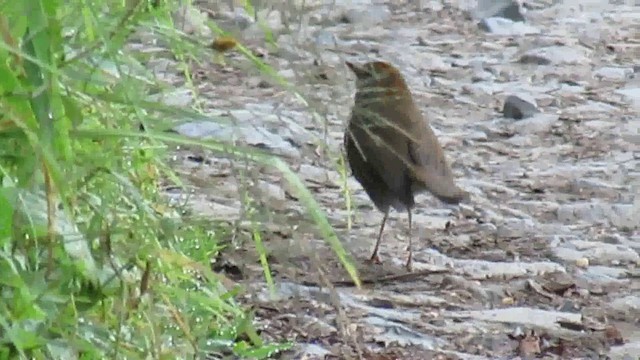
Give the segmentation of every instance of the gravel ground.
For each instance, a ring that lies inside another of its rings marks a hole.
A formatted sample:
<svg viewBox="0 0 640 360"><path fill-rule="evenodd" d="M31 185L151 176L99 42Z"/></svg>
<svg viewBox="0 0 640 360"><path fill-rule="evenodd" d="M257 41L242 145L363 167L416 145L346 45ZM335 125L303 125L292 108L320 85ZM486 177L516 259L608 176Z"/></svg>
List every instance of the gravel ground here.
<svg viewBox="0 0 640 360"><path fill-rule="evenodd" d="M236 163L199 150L176 151L176 167L195 188L188 200L194 213L235 224L237 249L226 251L214 266L248 289L243 301L254 306L265 338L297 340L296 350L278 356L284 359L427 359L582 358L639 359L640 355L640 64L640 5L594 1L534 1L498 14L485 4L459 1L336 1L333 6L310 0L305 3L275 4L271 10L258 13L276 34L277 49L265 43L263 29L240 9L203 2L183 13L187 32L210 38L200 20L208 15L291 82L305 101L251 71L251 65L237 51L226 54L226 66L213 62L194 66L198 96L177 86L170 103L188 106L197 100L211 114L234 125L187 121L175 130L196 137L229 138L282 155L316 195L345 246L357 260L365 284L361 290L353 286L278 173L272 169ZM461 185L472 194L471 202L458 207L445 206L428 195L420 195L414 217L416 230L414 274L404 273L407 220L404 214L393 213L380 250L384 265L366 265L382 217L353 178L348 179L354 210L351 226L337 160L342 148L342 133L353 101L354 80L343 62L375 60L391 61L404 74L419 105L437 133ZM275 276L277 297L270 298L247 230L253 218L266 224L263 235ZM166 72L168 60L154 60L148 65L173 84L185 83L177 74ZM246 192L255 200L250 209L237 199ZM179 198L185 195L174 191L168 195Z"/></svg>

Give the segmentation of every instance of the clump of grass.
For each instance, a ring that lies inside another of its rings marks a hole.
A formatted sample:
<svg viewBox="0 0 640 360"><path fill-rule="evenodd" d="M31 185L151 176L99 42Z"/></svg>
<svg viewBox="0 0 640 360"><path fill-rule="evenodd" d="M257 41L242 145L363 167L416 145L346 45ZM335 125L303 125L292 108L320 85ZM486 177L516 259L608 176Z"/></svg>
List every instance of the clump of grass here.
<svg viewBox="0 0 640 360"><path fill-rule="evenodd" d="M264 358L291 346L287 343L264 343L253 325L251 314L234 300L239 288L230 280L210 270L208 261L222 251L225 229L215 225L185 221L160 191L163 181L180 182L164 161L174 144L195 145L232 157L236 156L272 166L282 172L345 264L348 259L320 208L300 180L281 160L264 153L220 143L197 141L151 130L147 125L161 122L161 118L179 113L199 114L149 101L146 93L163 88L124 45L140 24L155 24L158 36L165 36L175 52L193 50L194 45L171 30L171 17L164 1L64 1L35 0L1 3L0 10L0 206L0 358L201 358L218 354L244 358ZM253 233L253 239L262 246L259 232ZM265 256L260 259L268 271Z"/></svg>

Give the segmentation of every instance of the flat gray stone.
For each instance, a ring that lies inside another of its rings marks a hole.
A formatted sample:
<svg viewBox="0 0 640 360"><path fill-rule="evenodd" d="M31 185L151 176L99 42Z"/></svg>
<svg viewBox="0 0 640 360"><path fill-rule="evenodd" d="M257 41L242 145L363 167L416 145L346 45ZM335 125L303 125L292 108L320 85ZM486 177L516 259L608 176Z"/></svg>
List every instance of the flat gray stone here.
<svg viewBox="0 0 640 360"><path fill-rule="evenodd" d="M632 68L617 67L605 66L607 67L602 67L598 69L593 73L593 77L597 79L611 81L624 81L628 79L634 72Z"/></svg>
<svg viewBox="0 0 640 360"><path fill-rule="evenodd" d="M562 205L558 208L557 215L558 220L567 223L574 223L578 221L593 223L597 223L608 222L612 225L620 228L635 229L640 228L640 210L631 204L611 204L595 202L584 203L566 204Z"/></svg>
<svg viewBox="0 0 640 360"><path fill-rule="evenodd" d="M584 258L589 259L591 263L608 265L612 264L629 263L636 264L640 263L640 257L636 251L628 246L603 243L603 242L580 240L569 240L559 244L553 249L555 256L567 262L574 262L579 259Z"/></svg>
<svg viewBox="0 0 640 360"><path fill-rule="evenodd" d="M539 112L540 112L534 99L531 97L519 94L521 95L510 95L505 99L503 109L503 114L506 118L510 118L518 120L530 117Z"/></svg>
<svg viewBox="0 0 640 360"><path fill-rule="evenodd" d="M578 324L582 322L582 315L578 313L573 313L543 310L524 307L513 307L501 309L472 311L444 312L445 317L457 318L461 319L470 318L483 321L513 324L521 324L527 326L533 326L551 330L557 330L561 328L557 321L563 319Z"/></svg>
<svg viewBox="0 0 640 360"><path fill-rule="evenodd" d="M529 118L518 121L509 126L516 132L520 134L545 133L549 132L552 128L559 120L559 116L554 114L548 114L538 113Z"/></svg>
<svg viewBox="0 0 640 360"><path fill-rule="evenodd" d="M473 14L478 18L497 17L505 18L513 21L524 22L525 20L518 1L510 0L478 0L478 4Z"/></svg>
<svg viewBox="0 0 640 360"><path fill-rule="evenodd" d="M565 46L549 46L547 47L533 49L528 51L520 57L519 62L529 64L546 65L553 64L557 65L562 64L589 64L590 62L587 51L581 49L579 50L573 47Z"/></svg>
<svg viewBox="0 0 640 360"><path fill-rule="evenodd" d="M624 96L634 107L639 108L640 108L640 87L629 87L631 88L626 88L617 90L615 91L616 93Z"/></svg>
<svg viewBox="0 0 640 360"><path fill-rule="evenodd" d="M541 30L533 26L520 22L515 22L509 19L498 17L490 17L481 20L478 24L479 28L487 32L495 35L510 36L533 34L539 34Z"/></svg>
<svg viewBox="0 0 640 360"><path fill-rule="evenodd" d="M640 311L640 296L631 295L624 297L613 300L610 305L613 308L626 313L631 313L638 314Z"/></svg>

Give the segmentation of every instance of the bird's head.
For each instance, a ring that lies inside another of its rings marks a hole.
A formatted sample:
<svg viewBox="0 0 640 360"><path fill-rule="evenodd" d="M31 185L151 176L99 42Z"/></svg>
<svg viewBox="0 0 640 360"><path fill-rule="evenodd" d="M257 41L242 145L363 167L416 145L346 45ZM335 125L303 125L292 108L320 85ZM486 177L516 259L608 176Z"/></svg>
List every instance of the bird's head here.
<svg viewBox="0 0 640 360"><path fill-rule="evenodd" d="M346 62L347 67L356 75L356 87L359 93L363 94L366 93L370 94L374 93L378 94L376 98L380 96L397 98L398 97L410 97L410 92L406 83L400 71L392 65L386 62L380 61L375 61L362 64L355 64L351 62Z"/></svg>

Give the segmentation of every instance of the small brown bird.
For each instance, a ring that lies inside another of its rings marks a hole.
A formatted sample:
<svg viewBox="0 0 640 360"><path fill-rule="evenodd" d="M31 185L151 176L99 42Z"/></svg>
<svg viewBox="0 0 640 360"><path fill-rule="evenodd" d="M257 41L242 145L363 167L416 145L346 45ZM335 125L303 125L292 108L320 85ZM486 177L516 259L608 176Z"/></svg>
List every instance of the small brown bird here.
<svg viewBox="0 0 640 360"><path fill-rule="evenodd" d="M384 213L375 247L370 261L379 262L378 249L390 208L408 212L409 234L407 269L411 272L412 260L412 215L411 211L415 204L414 195L427 190L445 203L456 204L470 197L467 192L456 186L453 175L442 148L429 124L422 116L415 104L410 91L400 72L387 62L371 62L360 66L346 61L346 64L356 76L356 92L354 105L344 138L344 143L349 164L354 176L362 186L379 211Z"/></svg>

